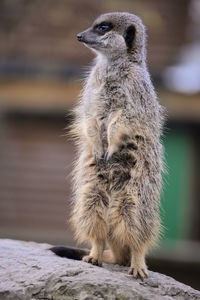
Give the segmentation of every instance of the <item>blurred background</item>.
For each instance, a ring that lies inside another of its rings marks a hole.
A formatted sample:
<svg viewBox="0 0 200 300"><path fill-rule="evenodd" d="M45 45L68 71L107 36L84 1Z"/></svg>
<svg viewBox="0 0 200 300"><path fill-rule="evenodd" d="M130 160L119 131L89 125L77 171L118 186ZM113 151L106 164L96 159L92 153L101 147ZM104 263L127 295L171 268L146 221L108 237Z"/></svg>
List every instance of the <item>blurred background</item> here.
<svg viewBox="0 0 200 300"><path fill-rule="evenodd" d="M200 170L200 0L125 0L121 1L103 0L99 1L93 0L42 0L0 0L0 176L0 237L28 240L58 244L75 245L68 221L70 213L71 189L71 172L75 149L73 143L66 137L67 127L70 122L69 111L74 105L81 88L81 82L85 69L92 62L93 54L76 40L76 34L89 26L95 17L104 12L113 11L128 11L139 15L147 27L148 41L148 64L160 101L168 109L168 118L163 139L168 174L164 175L164 187L161 212L162 220L165 229L158 248L151 252L147 260L150 269L170 275L179 280L200 290L200 184L199 180Z"/></svg>

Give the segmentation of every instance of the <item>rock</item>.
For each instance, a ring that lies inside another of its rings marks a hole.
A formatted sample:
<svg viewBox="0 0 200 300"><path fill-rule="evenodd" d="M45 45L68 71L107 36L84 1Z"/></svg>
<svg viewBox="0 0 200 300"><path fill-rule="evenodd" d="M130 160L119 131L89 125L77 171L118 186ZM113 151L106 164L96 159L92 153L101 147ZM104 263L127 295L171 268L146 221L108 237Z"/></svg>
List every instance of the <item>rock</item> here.
<svg viewBox="0 0 200 300"><path fill-rule="evenodd" d="M134 280L131 276L127 274L127 268L114 265L103 264L102 268L98 267L82 262L58 257L47 249L52 245L4 239L0 239L0 300L32 300L37 299L68 300L72 299L89 300L106 299L110 300L141 299L165 300L176 299L200 299L200 292L180 283L169 277L155 272L149 272L149 277L143 281L139 280Z"/></svg>

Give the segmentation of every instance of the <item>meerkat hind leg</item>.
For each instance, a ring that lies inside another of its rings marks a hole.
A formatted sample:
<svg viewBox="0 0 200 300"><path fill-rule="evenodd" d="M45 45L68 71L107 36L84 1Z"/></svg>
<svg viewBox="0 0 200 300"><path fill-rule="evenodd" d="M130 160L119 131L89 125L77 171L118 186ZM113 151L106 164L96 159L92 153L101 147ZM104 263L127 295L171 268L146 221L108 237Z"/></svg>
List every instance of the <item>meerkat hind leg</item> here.
<svg viewBox="0 0 200 300"><path fill-rule="evenodd" d="M94 265L102 266L102 258L105 245L105 241L101 240L99 240L96 238L92 240L92 248L89 255L83 257L83 261L89 263L93 264Z"/></svg>
<svg viewBox="0 0 200 300"><path fill-rule="evenodd" d="M145 250L147 249L143 248L142 252L141 250L137 250L133 248L131 250L131 264L130 268L128 272L128 274L133 275L134 278L141 278L142 280L146 277L148 277L148 273L147 268L145 261Z"/></svg>

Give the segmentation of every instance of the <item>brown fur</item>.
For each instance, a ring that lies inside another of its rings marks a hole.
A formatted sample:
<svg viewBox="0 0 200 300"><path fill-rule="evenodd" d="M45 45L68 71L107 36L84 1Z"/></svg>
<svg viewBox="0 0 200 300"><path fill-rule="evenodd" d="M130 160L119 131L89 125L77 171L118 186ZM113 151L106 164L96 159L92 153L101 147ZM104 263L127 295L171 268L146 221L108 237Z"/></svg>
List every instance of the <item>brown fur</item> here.
<svg viewBox="0 0 200 300"><path fill-rule="evenodd" d="M75 110L76 120L73 126L73 133L76 138L78 151L74 173L74 207L71 220L75 230L76 237L79 242L89 241L92 246L90 254L83 257L84 261L100 265L104 262L116 263L130 265L129 273L142 278L147 275L147 268L145 262L145 255L149 246L153 244L159 232L160 227L159 214L159 199L162 182L161 173L163 169L162 160L162 147L160 140L163 122L163 110L159 104L146 67L145 46L145 30L141 21L137 16L126 13L111 13L102 15L95 21L93 26L79 35L79 39L83 42L97 54L96 62L87 79L79 104ZM109 22L113 24L113 29L103 34L95 33L95 26L103 22ZM133 25L135 29L131 36L127 36L131 31ZM104 250L106 243L110 250Z"/></svg>

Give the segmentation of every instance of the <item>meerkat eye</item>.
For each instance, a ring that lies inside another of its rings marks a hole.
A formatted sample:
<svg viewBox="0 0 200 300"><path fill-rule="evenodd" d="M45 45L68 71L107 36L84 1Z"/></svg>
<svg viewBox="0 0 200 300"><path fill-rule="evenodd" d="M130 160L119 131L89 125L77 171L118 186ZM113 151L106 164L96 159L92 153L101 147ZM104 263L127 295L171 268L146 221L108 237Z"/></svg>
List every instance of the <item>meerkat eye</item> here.
<svg viewBox="0 0 200 300"><path fill-rule="evenodd" d="M111 30L113 27L113 25L109 22L103 22L99 24L98 24L94 27L94 31L98 33L99 34L103 35L107 32Z"/></svg>

